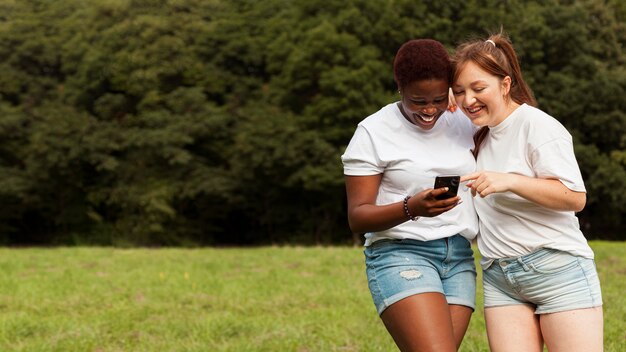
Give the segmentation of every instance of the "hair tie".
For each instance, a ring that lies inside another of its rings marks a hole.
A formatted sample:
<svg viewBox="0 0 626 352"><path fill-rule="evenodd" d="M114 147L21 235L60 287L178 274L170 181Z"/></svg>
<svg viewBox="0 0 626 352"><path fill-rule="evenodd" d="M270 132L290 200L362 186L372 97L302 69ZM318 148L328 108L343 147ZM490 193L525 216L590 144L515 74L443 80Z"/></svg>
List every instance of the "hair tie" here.
<svg viewBox="0 0 626 352"><path fill-rule="evenodd" d="M491 43L494 47L495 49L496 45L495 42L489 39L484 42L486 42Z"/></svg>

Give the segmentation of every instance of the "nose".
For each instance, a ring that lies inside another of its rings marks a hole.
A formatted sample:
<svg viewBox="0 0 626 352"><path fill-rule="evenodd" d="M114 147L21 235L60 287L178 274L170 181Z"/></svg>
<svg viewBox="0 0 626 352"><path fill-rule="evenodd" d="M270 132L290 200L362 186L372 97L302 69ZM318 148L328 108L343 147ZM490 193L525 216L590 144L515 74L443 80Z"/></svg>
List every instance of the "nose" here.
<svg viewBox="0 0 626 352"><path fill-rule="evenodd" d="M423 109L422 108L422 112L426 114L431 115L437 112L437 108L435 106L429 105L431 106L428 106Z"/></svg>
<svg viewBox="0 0 626 352"><path fill-rule="evenodd" d="M466 106L471 106L475 101L475 97L473 93L471 92L466 91L464 95L464 101L463 105Z"/></svg>

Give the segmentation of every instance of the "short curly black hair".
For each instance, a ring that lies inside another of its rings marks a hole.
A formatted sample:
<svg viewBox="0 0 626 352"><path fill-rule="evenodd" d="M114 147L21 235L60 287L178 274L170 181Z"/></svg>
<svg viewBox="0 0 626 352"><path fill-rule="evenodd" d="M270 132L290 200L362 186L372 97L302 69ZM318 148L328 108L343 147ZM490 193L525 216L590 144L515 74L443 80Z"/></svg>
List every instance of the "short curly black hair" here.
<svg viewBox="0 0 626 352"><path fill-rule="evenodd" d="M394 78L399 88L402 89L414 81L432 79L444 79L451 85L453 77L453 69L449 55L445 48L440 42L430 39L417 39L408 41L401 46L396 55L394 61Z"/></svg>

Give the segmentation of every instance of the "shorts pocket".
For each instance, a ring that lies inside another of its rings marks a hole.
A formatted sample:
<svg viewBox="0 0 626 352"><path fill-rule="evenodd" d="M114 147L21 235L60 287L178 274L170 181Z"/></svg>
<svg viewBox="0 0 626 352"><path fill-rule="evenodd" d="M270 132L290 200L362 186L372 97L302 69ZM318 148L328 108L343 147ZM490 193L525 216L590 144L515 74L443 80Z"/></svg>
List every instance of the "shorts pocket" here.
<svg viewBox="0 0 626 352"><path fill-rule="evenodd" d="M580 265L577 257L566 252L551 250L548 254L531 261L528 265L536 272L542 274L548 274L563 273L576 268L579 268Z"/></svg>

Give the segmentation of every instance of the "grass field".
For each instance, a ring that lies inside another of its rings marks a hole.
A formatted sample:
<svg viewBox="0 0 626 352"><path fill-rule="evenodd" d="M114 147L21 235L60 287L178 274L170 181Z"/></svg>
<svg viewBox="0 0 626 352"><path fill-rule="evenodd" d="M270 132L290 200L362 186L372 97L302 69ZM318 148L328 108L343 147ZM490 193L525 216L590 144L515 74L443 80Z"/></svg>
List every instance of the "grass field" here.
<svg viewBox="0 0 626 352"><path fill-rule="evenodd" d="M364 275L362 249L347 247L260 247L262 248L196 249L34 248L20 249L0 248L0 351L89 351L94 352L131 351L394 351L395 347L375 312ZM605 351L626 351L626 243L592 242L603 287L605 319ZM475 312L461 351L488 351L481 309ZM483 303L480 290L479 303Z"/></svg>

